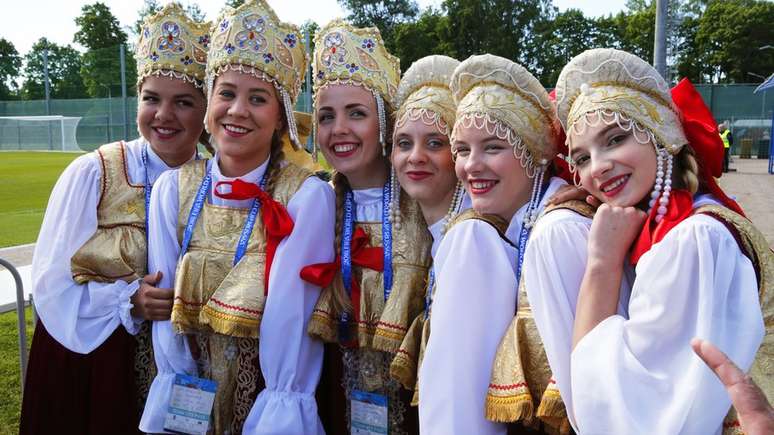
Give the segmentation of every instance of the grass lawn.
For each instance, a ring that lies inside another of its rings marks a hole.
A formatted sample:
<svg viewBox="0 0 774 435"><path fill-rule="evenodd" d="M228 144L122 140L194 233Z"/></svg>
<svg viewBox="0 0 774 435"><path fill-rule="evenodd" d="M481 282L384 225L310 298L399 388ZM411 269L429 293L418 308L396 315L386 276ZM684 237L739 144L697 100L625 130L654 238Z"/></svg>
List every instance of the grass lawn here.
<svg viewBox="0 0 774 435"><path fill-rule="evenodd" d="M45 152L0 152L0 248L10 246L32 243L36 240L50 193L60 174L70 162L80 155L79 153Z"/></svg>
<svg viewBox="0 0 774 435"><path fill-rule="evenodd" d="M0 435L9 435L18 433L21 401L20 372L18 346L17 318L15 310L0 315L0 390L3 395L0 405ZM30 346L33 329L31 311L29 306L26 310L27 332L27 345Z"/></svg>

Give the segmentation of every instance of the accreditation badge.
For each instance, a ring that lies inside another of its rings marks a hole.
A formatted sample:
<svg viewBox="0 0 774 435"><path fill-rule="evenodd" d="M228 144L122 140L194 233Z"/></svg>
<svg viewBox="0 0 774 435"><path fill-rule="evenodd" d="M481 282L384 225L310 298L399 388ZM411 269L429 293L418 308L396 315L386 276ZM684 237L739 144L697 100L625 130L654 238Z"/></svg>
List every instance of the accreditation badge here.
<svg viewBox="0 0 774 435"><path fill-rule="evenodd" d="M172 388L171 397L163 429L173 432L196 435L205 435L209 428L210 417L212 410L218 382L187 375L177 373Z"/></svg>
<svg viewBox="0 0 774 435"><path fill-rule="evenodd" d="M351 395L351 435L384 435L388 434L388 401L387 397L383 395L354 390Z"/></svg>

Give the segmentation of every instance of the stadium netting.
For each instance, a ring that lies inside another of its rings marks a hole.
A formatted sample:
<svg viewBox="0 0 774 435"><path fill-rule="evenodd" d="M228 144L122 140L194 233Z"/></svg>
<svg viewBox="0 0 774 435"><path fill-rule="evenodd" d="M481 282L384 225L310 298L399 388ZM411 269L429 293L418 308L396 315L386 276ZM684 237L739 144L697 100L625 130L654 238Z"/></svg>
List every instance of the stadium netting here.
<svg viewBox="0 0 774 435"><path fill-rule="evenodd" d="M56 151L83 151L78 144L76 136L77 127L81 117L60 116L8 116L0 117L0 150L33 150Z"/></svg>

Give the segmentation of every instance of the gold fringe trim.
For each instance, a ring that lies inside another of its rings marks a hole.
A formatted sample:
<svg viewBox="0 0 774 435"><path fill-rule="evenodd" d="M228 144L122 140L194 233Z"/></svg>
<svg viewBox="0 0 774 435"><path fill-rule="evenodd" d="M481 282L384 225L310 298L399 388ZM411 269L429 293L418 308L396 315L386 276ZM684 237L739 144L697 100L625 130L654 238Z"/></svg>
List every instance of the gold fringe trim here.
<svg viewBox="0 0 774 435"><path fill-rule="evenodd" d="M551 419L556 418L566 418L567 416L566 409L559 393L554 390L546 390L544 393L537 411L537 417L538 417L544 420L547 418Z"/></svg>
<svg viewBox="0 0 774 435"><path fill-rule="evenodd" d="M331 320L329 316L318 312L313 312L306 332L311 336L324 342L333 343L338 342L337 337L336 323Z"/></svg>
<svg viewBox="0 0 774 435"><path fill-rule="evenodd" d="M412 406L417 407L419 402L419 385L418 381L415 385L414 392L410 404Z"/></svg>
<svg viewBox="0 0 774 435"><path fill-rule="evenodd" d="M390 376L401 384L406 390L413 390L416 385L416 380L417 368L415 363L410 356L400 352L397 353L390 366Z"/></svg>
<svg viewBox="0 0 774 435"><path fill-rule="evenodd" d="M530 393L525 393L514 396L507 396L503 397L497 396L487 395L485 409L486 415L486 419L496 422L508 423L523 420L528 423L534 418L534 406Z"/></svg>
<svg viewBox="0 0 774 435"><path fill-rule="evenodd" d="M227 336L258 339L259 335L260 315L258 319L249 319L220 312L208 306L204 306L199 317L199 322L203 325L208 325L213 332Z"/></svg>

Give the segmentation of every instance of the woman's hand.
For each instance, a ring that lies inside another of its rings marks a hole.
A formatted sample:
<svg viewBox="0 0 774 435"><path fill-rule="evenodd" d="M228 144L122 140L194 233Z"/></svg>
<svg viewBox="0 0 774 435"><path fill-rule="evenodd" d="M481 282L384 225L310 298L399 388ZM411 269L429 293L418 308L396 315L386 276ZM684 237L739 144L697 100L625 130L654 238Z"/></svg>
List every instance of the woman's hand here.
<svg viewBox="0 0 774 435"><path fill-rule="evenodd" d="M157 321L170 319L173 303L174 290L167 288L159 288L154 286L162 279L162 274L160 271L153 274L148 274L142 279L140 287L130 299L133 306L130 312L133 317L141 318L147 320Z"/></svg>
<svg viewBox="0 0 774 435"><path fill-rule="evenodd" d="M590 194L584 188L577 186L564 185L557 190L548 200L548 205L559 204L572 200L585 201L594 208L600 207L601 203L598 199Z"/></svg>
<svg viewBox="0 0 774 435"><path fill-rule="evenodd" d="M590 231L588 245L589 262L600 262L606 265L622 265L627 254L635 239L640 233L646 218L646 213L634 207L620 207L603 204L598 209L593 219Z"/></svg>

